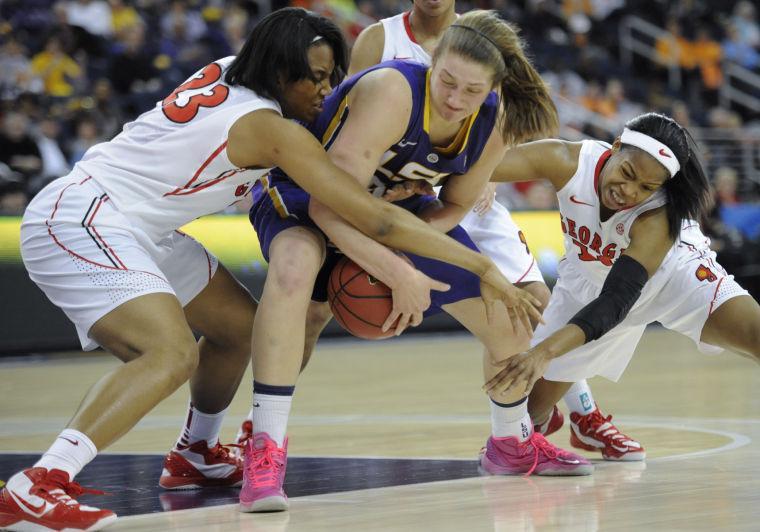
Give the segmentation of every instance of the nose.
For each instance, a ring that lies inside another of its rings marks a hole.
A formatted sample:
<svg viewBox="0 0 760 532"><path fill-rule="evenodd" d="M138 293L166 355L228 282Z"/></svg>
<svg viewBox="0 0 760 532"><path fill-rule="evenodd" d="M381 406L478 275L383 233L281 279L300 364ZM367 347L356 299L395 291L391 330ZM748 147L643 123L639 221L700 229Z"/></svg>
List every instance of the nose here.
<svg viewBox="0 0 760 532"><path fill-rule="evenodd" d="M623 183L621 186L621 192L624 198L628 204L635 204L637 199L636 195L636 188L633 184L629 183Z"/></svg>
<svg viewBox="0 0 760 532"><path fill-rule="evenodd" d="M332 86L329 78L327 78L323 80L320 84L319 93L326 97L327 96L332 92L333 88Z"/></svg>

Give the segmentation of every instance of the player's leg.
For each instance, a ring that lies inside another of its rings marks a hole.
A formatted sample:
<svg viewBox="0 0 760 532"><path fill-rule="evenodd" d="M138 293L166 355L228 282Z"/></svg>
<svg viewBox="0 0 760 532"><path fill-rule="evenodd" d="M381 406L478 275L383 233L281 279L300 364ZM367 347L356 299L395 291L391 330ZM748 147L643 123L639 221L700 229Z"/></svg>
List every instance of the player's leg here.
<svg viewBox="0 0 760 532"><path fill-rule="evenodd" d="M301 373L305 369L310 359L320 335L332 317L332 312L328 302L311 301L307 314L305 337L305 342L301 367ZM244 445L253 434L253 409L252 407L246 418L242 423L236 437L237 445Z"/></svg>
<svg viewBox="0 0 760 532"><path fill-rule="evenodd" d="M14 521L52 528L81 528L96 529L116 518L112 511L81 508L69 494L80 491L71 481L97 453L124 434L143 416L190 377L198 363L198 349L179 302L161 271L130 230L131 225L107 200L102 190L84 175L56 181L38 195L29 207L22 223L22 256L30 276L54 304L62 308L76 326L83 347L90 349L100 345L127 362L101 378L89 391L69 424L35 466L11 477L0 501L1 526L10 526ZM44 511L30 513L23 509L42 505Z"/></svg>
<svg viewBox="0 0 760 532"><path fill-rule="evenodd" d="M706 321L701 334L701 342L726 348L760 363L760 306L750 295L739 295L728 300L717 308Z"/></svg>
<svg viewBox="0 0 760 532"><path fill-rule="evenodd" d="M228 406L231 402L250 361L251 333L257 303L247 290L222 266L197 243L185 236L187 245L177 251L171 266L162 263L162 268L170 279L175 265L191 263L193 255L202 253L208 258L210 279L198 279L196 285L205 285L196 296L197 288L186 282L178 291L185 289L188 293L179 294L181 299L190 301L185 306L185 314L192 329L200 334L198 368L190 380L191 396L185 423L174 448L167 454L159 484L166 489L184 489L220 486L236 486L242 483L243 468L239 453L230 453L231 449L219 443L219 434Z"/></svg>
<svg viewBox="0 0 760 532"><path fill-rule="evenodd" d="M512 391L507 394L490 392L489 401L491 416L491 434L481 455L481 471L490 474L508 475L519 474L556 475L586 475L591 473L593 466L583 458L554 446L533 430L533 424L528 413L528 397L519 391ZM488 381L504 367L500 362L517 353L527 349L530 341L525 333L515 335L509 326L506 310L502 308L494 324L488 324L482 299L472 298L443 306L444 310L455 318L483 343L486 351L483 362L484 380Z"/></svg>

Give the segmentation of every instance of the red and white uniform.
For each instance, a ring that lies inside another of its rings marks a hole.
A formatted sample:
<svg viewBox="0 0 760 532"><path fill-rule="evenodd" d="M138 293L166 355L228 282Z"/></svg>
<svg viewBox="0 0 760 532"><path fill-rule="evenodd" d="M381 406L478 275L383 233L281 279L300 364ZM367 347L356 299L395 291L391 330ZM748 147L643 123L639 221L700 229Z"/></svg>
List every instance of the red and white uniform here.
<svg viewBox="0 0 760 532"><path fill-rule="evenodd" d="M492 208L481 217L471 210L460 223L483 254L491 258L505 276L513 283L537 281L543 282L543 278L536 262L529 250L524 236L512 219L507 208L494 200ZM382 61L402 59L430 65L431 57L415 40L409 24L409 11L401 14L381 20L385 35Z"/></svg>
<svg viewBox="0 0 760 532"><path fill-rule="evenodd" d="M227 85L223 80L224 71L234 58L229 57L210 64L190 78L154 108L124 126L123 131L113 140L91 147L70 174L54 181L35 197L24 214L21 230L21 253L30 276L54 303L63 309L76 326L83 348L92 349L97 346L87 335L93 323L127 300L152 292L174 293L184 306L205 287L216 270L217 260L193 239L176 230L200 216L217 212L240 200L256 180L267 171L238 168L229 161L226 150L229 129L244 114L263 109L281 113L278 103L243 87Z"/></svg>
<svg viewBox="0 0 760 532"><path fill-rule="evenodd" d="M649 323L656 321L691 338L706 352L721 352L720 348L699 343L702 327L712 311L730 298L747 294L715 260L715 253L709 248L709 239L702 234L696 222L686 221L683 226L678 240L669 251L658 269L645 285L639 298L625 319L605 335L553 360L543 376L550 380L573 382L598 375L617 381L626 367L644 330ZM664 194L659 191L634 208L619 211L603 223L600 218L600 201L597 190L599 174L610 153L608 144L596 141L583 141L576 173L558 193L562 227L566 254L558 267L559 277L543 317L546 323L538 325L531 343L535 345L563 326L583 307L597 297L613 263L630 244L629 229L640 214L665 204Z"/></svg>

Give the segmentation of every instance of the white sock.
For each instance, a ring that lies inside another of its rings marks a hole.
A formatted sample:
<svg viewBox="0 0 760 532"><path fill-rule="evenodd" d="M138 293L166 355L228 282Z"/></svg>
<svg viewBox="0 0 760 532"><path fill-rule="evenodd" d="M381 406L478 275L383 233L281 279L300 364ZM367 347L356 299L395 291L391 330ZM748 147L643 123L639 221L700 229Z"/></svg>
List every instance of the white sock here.
<svg viewBox="0 0 760 532"><path fill-rule="evenodd" d="M595 409L595 402L589 386L586 380L582 380L573 384L564 396L565 403L570 411L583 415L585 415L591 412Z"/></svg>
<svg viewBox="0 0 760 532"><path fill-rule="evenodd" d="M215 447L219 440L219 434L227 408L216 414L210 414L204 413L196 409L191 402L189 406L187 419L177 442L177 446L188 446L201 440L205 440L209 448Z"/></svg>
<svg viewBox="0 0 760 532"><path fill-rule="evenodd" d="M97 449L93 442L84 434L76 430L67 428L60 433L53 444L44 454L34 467L43 467L49 470L56 469L62 470L68 473L71 481L97 454Z"/></svg>
<svg viewBox="0 0 760 532"><path fill-rule="evenodd" d="M533 429L527 409L527 397L517 404L504 405L490 400L492 433L493 437L516 437L522 442L527 441L533 431Z"/></svg>
<svg viewBox="0 0 760 532"><path fill-rule="evenodd" d="M253 398L253 421L254 433L265 432L277 443L278 447L282 447L284 442L287 428L287 424L292 401L292 395L272 395L260 393L254 393Z"/></svg>

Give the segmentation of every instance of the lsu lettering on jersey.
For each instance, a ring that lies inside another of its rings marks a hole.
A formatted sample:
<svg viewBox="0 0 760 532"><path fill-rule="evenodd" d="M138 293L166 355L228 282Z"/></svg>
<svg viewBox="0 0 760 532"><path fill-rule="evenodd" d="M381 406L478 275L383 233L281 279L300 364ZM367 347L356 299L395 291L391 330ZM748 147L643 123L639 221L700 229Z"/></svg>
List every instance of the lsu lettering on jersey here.
<svg viewBox="0 0 760 532"><path fill-rule="evenodd" d="M383 52L381 60L383 62L395 59L411 61L429 65L431 62L430 54L417 43L411 30L409 19L410 12L406 12L401 14L381 20L385 36Z"/></svg>
<svg viewBox="0 0 760 532"><path fill-rule="evenodd" d="M112 140L90 148L76 167L97 182L120 212L156 243L172 231L201 216L217 212L236 202L248 192L250 184L258 179L266 170L239 168L229 161L226 151L229 129L242 115L265 108L281 114L279 103L263 98L245 87L228 85L223 80L225 70L235 57L227 57L210 64L195 74L152 109L124 126L123 131Z"/></svg>
<svg viewBox="0 0 760 532"><path fill-rule="evenodd" d="M413 103L407 128L402 138L385 152L375 173L369 189L375 195L382 196L387 188L407 180L424 180L435 186L450 174L464 174L479 158L494 127L498 111L498 97L492 91L481 106L467 121L449 148L434 147L429 138L430 94L429 69L426 65L396 60L382 63L357 74L341 83L325 101L323 110L319 117L307 127L322 143L327 150L338 135L350 112L349 93L361 77L372 71L386 68L395 69L404 75L411 88ZM288 179L279 169L272 172L270 187L276 187L279 180Z"/></svg>

